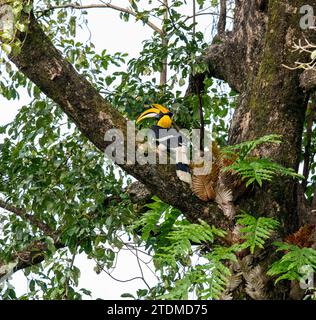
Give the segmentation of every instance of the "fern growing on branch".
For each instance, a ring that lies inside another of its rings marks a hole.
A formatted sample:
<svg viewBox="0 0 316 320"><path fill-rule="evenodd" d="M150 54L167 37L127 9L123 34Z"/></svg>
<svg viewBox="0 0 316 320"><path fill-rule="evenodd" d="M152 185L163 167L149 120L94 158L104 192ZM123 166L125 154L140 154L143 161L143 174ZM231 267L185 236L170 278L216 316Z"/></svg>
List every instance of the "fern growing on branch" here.
<svg viewBox="0 0 316 320"><path fill-rule="evenodd" d="M242 233L242 237L245 241L243 244L244 247L249 248L251 253L253 254L256 247L264 248L265 240L271 237L273 231L277 229L279 225L279 222L271 218L262 217L256 218L248 214L244 213L237 216L237 223L244 227L239 231Z"/></svg>
<svg viewBox="0 0 316 320"><path fill-rule="evenodd" d="M279 144L283 141L281 141L281 137L282 136L273 134L271 135L267 135L254 140L245 141L238 144L225 147L223 151L227 154L231 154L233 155L237 153L238 154L240 159L244 159L246 157L250 155L250 153L260 145L267 143L272 144L270 143Z"/></svg>
<svg viewBox="0 0 316 320"><path fill-rule="evenodd" d="M240 175L242 179L246 181L246 187L256 182L261 188L263 181L271 181L275 176L280 175L287 176L300 179L304 179L304 177L291 168L286 168L272 161L268 158L261 158L252 156L250 153L260 145L267 143L281 144L281 136L277 135L267 135L255 140L242 142L242 143L224 148L223 152L228 157L232 159L233 163L223 169L225 171L231 171Z"/></svg>
<svg viewBox="0 0 316 320"><path fill-rule="evenodd" d="M200 220L200 224L189 224L185 221L180 221L174 225L174 228L169 233L166 237L169 241L169 245L160 248L154 257L154 261L157 266L167 265L176 268L178 262L181 261L188 260L185 258L192 254L192 243L199 245L206 243L213 243L215 236L222 237L226 236L226 232L209 225L205 221Z"/></svg>
<svg viewBox="0 0 316 320"><path fill-rule="evenodd" d="M301 248L295 245L291 244L277 242L273 244L277 247L277 251L284 251L285 253L280 260L274 262L268 271L267 275L274 276L278 276L275 282L279 282L281 280L300 280L304 275L306 266L314 272L316 272L316 251L312 248Z"/></svg>

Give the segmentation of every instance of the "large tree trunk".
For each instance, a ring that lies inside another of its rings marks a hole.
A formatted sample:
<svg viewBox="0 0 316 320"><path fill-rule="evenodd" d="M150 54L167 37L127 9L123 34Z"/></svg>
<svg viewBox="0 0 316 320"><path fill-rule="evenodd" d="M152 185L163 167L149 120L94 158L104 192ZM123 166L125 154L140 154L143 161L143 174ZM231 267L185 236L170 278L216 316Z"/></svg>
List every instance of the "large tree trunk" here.
<svg viewBox="0 0 316 320"><path fill-rule="evenodd" d="M251 1L252 5L245 1L237 1L237 8L239 16L238 32L235 28L234 41L246 45L242 53L244 66L239 66L238 78L233 80L241 82L238 86L240 93L237 109L234 115L229 134L229 143L231 144L246 140L253 139L269 134L277 134L282 135L282 144L271 147L261 148L259 154L270 157L280 164L297 170L299 165L301 148L301 140L307 102L307 96L300 87L299 78L301 71L287 69L284 65L293 66L296 61L305 59L297 52L291 52L293 44L304 36L299 24L300 19L299 8L307 3L315 7L315 1L271 1ZM281 238L297 230L301 220L298 199L298 185L291 179L280 178L260 188L254 188L238 200L237 204L239 208L256 215L273 217L281 222L281 230L277 237ZM263 273L271 262L273 256L270 249L260 253L260 257L254 257L244 273L243 282L234 292L234 299L249 297L256 299L290 299L290 285L274 286L272 281L265 278ZM262 288L254 282L258 280L262 284ZM251 271L255 275L248 280ZM243 48L239 46L239 53ZM249 17L245 22L244 17Z"/></svg>

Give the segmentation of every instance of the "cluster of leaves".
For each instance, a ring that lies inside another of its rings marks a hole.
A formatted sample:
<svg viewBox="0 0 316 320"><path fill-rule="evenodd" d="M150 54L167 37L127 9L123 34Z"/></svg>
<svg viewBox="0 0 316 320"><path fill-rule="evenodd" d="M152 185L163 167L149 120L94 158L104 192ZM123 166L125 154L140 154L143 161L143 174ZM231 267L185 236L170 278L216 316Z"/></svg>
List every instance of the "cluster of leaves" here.
<svg viewBox="0 0 316 320"><path fill-rule="evenodd" d="M157 197L149 206L150 210L145 213L133 226L137 230L142 229L142 238L149 250L153 252L153 259L156 272L160 273L161 282L145 294L142 298L175 299L187 299L193 296L199 299L219 299L225 290L232 274L227 262L237 262L237 253L248 248L252 254L257 250L263 248L267 239L271 237L278 226L278 222L271 218L261 217L257 218L245 213L238 216L237 222L240 226L241 242L227 247L215 243L226 236L226 232L213 227L202 221L197 224L190 223L176 210L160 201Z"/></svg>
<svg viewBox="0 0 316 320"><path fill-rule="evenodd" d="M156 271L160 272L163 281L149 291L143 292L142 298L177 299L187 299L193 296L198 299L220 299L225 291L232 274L227 262L237 262L237 254L247 249L253 254L260 249L264 249L267 240L271 238L279 226L279 222L271 218L263 217L255 217L246 213L238 214L237 221L242 242L228 247L216 245L213 242L225 237L225 232L210 226L202 221L198 224L191 224L180 216L178 211L162 203L159 199L155 198L150 209L134 226L142 227L145 242L150 250L154 251L153 255ZM305 277L316 271L315 258L315 250L311 248L301 248L291 244L276 242L277 251L285 252L280 259L273 263L267 274L271 276L278 276L276 282L283 280L294 280L301 281ZM151 232L154 236L154 243L149 241ZM168 223L164 218L164 211L168 211L167 217ZM173 224L169 222L172 215ZM193 261L198 257L197 262ZM159 208L158 212L154 208Z"/></svg>
<svg viewBox="0 0 316 320"><path fill-rule="evenodd" d="M38 228L29 220L13 214L1 214L0 253L1 261L10 260L13 253L18 252L38 241L47 245L45 264L28 269L25 274L29 279L29 293L23 298L59 298L78 299L88 291L76 290L80 273L71 262L73 257L80 253L84 253L109 268L113 265L116 256L110 246L118 247L122 242L118 237L118 233L133 221L133 211L128 199L120 192L126 181L123 175L106 162L101 152L88 142L67 119L56 105L47 99L37 100L22 108L13 123L0 128L0 134L7 134L0 149L0 193L2 198L20 208L36 220L47 225L58 237L58 241L66 248L57 250L53 235ZM111 203L105 208L104 201L106 196L120 198L119 203ZM2 296L14 298L12 287L7 287Z"/></svg>
<svg viewBox="0 0 316 320"><path fill-rule="evenodd" d="M12 53L17 55L20 51L22 44L20 40L16 38L17 32L26 32L28 24L28 20L33 6L31 0L7 0L2 7L2 15L0 23L0 31L1 47L4 52L8 54Z"/></svg>
<svg viewBox="0 0 316 320"><path fill-rule="evenodd" d="M263 181L271 181L277 175L287 176L295 178L304 179L304 177L291 168L286 168L282 165L278 164L267 158L263 158L255 157L252 153L253 151L264 144L281 144L280 136L276 135L267 135L255 140L246 141L236 145L226 147L223 152L230 158L233 159L233 163L224 169L227 171L232 170L238 173L246 183L246 187L255 182L262 188Z"/></svg>
<svg viewBox="0 0 316 320"><path fill-rule="evenodd" d="M181 216L178 211L167 205L166 211L161 214L151 210L146 213L136 224L137 227L142 226L143 234L143 238L150 250L153 250L154 265L157 271L161 273L162 282L150 291L147 297L155 297L161 299L187 299L190 292L194 291L198 298L218 298L220 294L225 288L226 278L230 273L224 262L228 260L232 260L236 259L231 248L226 250L220 247L216 248L210 253L201 256L200 258L205 263L199 264L195 264L191 261L197 251L212 244L216 238L225 236L225 232L210 226L201 220L199 224L194 224L190 223ZM160 199L155 199L155 204L151 204L151 208L156 207L162 208ZM155 240L153 244L148 236L151 232L154 236Z"/></svg>
<svg viewBox="0 0 316 320"><path fill-rule="evenodd" d="M316 251L312 248L302 248L295 245L284 243L280 243L278 242L273 244L277 247L277 251L285 252L281 259L273 263L268 272L269 275L274 276L278 276L276 282L283 280L297 280L299 281L303 279L307 271L312 272L312 274L316 272Z"/></svg>
<svg viewBox="0 0 316 320"><path fill-rule="evenodd" d="M242 245L249 248L251 253L253 254L256 248L264 248L265 241L270 238L274 230L278 229L279 222L271 218L263 217L255 218L255 217L245 213L238 215L237 222L240 226L244 226L239 230L242 234L242 237L240 237L246 241Z"/></svg>

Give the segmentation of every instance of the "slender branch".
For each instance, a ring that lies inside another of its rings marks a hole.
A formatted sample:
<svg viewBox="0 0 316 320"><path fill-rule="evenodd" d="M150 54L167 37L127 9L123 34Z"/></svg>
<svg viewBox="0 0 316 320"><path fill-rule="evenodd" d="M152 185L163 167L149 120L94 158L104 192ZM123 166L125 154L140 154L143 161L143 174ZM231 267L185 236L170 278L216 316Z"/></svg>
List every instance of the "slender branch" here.
<svg viewBox="0 0 316 320"><path fill-rule="evenodd" d="M150 287L146 280L145 279L142 267L140 263L138 253L138 251L135 247L136 253L137 263L139 267L141 274L141 278L142 276L143 281L147 287L149 290L150 288Z"/></svg>
<svg viewBox="0 0 316 320"><path fill-rule="evenodd" d="M196 0L193 0L193 16L192 14L193 20L193 28L192 33L193 31L193 37L195 37L196 29Z"/></svg>
<svg viewBox="0 0 316 320"><path fill-rule="evenodd" d="M8 269L9 263L8 261L4 261L0 260L0 283L13 273L19 270L41 263L45 259L45 255L47 251L47 243L44 241L39 241L37 240L32 242L32 243L22 250L13 254L10 260L10 262L16 261L16 263L13 269L10 270ZM64 244L57 240L53 243L56 249L60 249L64 247Z"/></svg>
<svg viewBox="0 0 316 320"><path fill-rule="evenodd" d="M124 283L129 282L136 280L144 280L143 278L138 276L139 277L134 277L129 279L123 280L116 278L100 264L94 259L94 260L98 266L103 271L114 280L118 282Z"/></svg>
<svg viewBox="0 0 316 320"><path fill-rule="evenodd" d="M46 235L53 235L54 231L46 224L42 222L37 219L32 215L28 214L22 209L9 204L1 199L0 200L0 207L18 216L24 220L28 220L31 224L35 226L39 229L43 231Z"/></svg>
<svg viewBox="0 0 316 320"><path fill-rule="evenodd" d="M204 149L204 127L205 127L203 111L203 105L202 100L201 91L197 83L196 84L196 88L198 99L198 105L200 121L200 150L203 151Z"/></svg>
<svg viewBox="0 0 316 320"><path fill-rule="evenodd" d="M138 18L138 13L128 8L120 7L109 3L99 4L83 5L71 4L70 2L70 4L51 6L46 9L37 12L44 13L58 9L65 9L69 8L77 10L89 9L100 8L108 8L121 12L129 14L135 17L136 18ZM162 36L164 35L164 33L160 28L150 21L146 20L141 20L147 25Z"/></svg>
<svg viewBox="0 0 316 320"><path fill-rule="evenodd" d="M163 60L162 63L162 69L160 75L160 85L162 86L166 84L167 83L167 79L168 61L168 44L169 42L164 29L163 28L163 32L161 35L162 41L162 48L166 50L167 51L166 56ZM169 7L168 4L168 0L164 0L164 4L166 8L163 19L163 27L164 28L169 17L167 8Z"/></svg>
<svg viewBox="0 0 316 320"><path fill-rule="evenodd" d="M221 0L220 3L220 12L218 24L218 35L222 36L225 32L226 27L226 23L227 7L226 0Z"/></svg>
<svg viewBox="0 0 316 320"><path fill-rule="evenodd" d="M193 15L186 17L183 22L185 22L190 19L194 19L192 18L206 15L218 16L221 14L214 12L199 12L201 13L196 13L195 16ZM230 16L226 16L226 18L233 20L234 18Z"/></svg>
<svg viewBox="0 0 316 320"><path fill-rule="evenodd" d="M146 262L137 256L136 255L133 251L134 250L142 253L145 254L149 255L149 254L141 250L140 250L134 246L132 246L128 244L124 243L128 251L130 252L140 260L154 276L158 279L157 275L155 273L148 265L148 263L150 263L150 261L148 262ZM132 249L128 247L131 246L132 248Z"/></svg>

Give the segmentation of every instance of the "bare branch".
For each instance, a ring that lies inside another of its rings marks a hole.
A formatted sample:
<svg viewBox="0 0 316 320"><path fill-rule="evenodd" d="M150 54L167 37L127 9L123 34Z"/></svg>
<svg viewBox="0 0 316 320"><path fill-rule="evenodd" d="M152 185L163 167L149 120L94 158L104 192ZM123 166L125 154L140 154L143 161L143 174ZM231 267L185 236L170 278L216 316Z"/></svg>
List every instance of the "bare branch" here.
<svg viewBox="0 0 316 320"><path fill-rule="evenodd" d="M193 16L192 14L193 20L193 29L192 33L193 31L193 36L195 36L196 30L196 0L193 0Z"/></svg>
<svg viewBox="0 0 316 320"><path fill-rule="evenodd" d="M162 69L160 73L160 85L162 86L166 84L167 82L168 64L168 55L163 59L162 64ZM165 34L164 30L163 29L163 34L161 35L162 39L162 48L165 48L163 49L168 50L168 39ZM164 4L166 8L163 18L163 24L164 26L168 18L169 17L167 7L168 9L168 0L164 0Z"/></svg>
<svg viewBox="0 0 316 320"><path fill-rule="evenodd" d="M91 9L98 8L109 8L120 12L129 14L135 17L136 18L138 18L138 13L128 8L120 7L109 3L99 4L83 5L71 4L70 2L70 4L51 6L46 9L37 12L45 13L53 10L60 9L65 9L69 8L77 10ZM151 28L162 36L164 35L164 33L160 28L150 21L148 20L142 20L143 22Z"/></svg>
<svg viewBox="0 0 316 320"><path fill-rule="evenodd" d="M207 15L218 16L221 14L214 12L199 12L201 13L196 13L195 17L196 17ZM184 22L188 21L187 20L195 18L194 17L194 15L190 16L189 16L184 19ZM230 16L226 16L227 19L231 19L233 20L234 18Z"/></svg>

